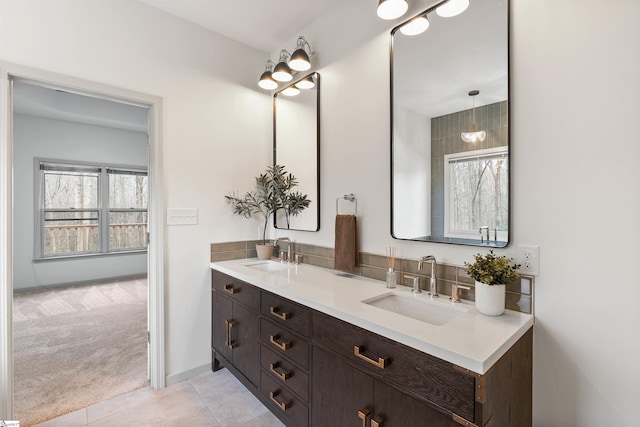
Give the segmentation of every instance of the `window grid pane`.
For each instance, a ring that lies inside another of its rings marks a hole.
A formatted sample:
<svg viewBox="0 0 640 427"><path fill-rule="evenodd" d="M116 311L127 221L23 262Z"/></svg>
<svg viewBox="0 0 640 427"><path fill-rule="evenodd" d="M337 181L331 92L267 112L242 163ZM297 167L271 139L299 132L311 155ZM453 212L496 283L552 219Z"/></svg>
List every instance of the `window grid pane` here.
<svg viewBox="0 0 640 427"><path fill-rule="evenodd" d="M49 211L45 210L43 217L43 255L48 256L69 255L74 254L95 253L100 251L99 215L99 211L95 210L63 210Z"/></svg>

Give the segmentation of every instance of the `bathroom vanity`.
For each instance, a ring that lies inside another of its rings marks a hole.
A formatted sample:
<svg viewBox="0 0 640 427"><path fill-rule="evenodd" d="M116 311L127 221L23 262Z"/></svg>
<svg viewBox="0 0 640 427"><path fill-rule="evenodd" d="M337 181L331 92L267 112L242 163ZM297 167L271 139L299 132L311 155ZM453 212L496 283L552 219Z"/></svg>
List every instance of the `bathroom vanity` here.
<svg viewBox="0 0 640 427"><path fill-rule="evenodd" d="M365 426L468 426L507 427L531 426L532 399L532 315L508 311L501 317L487 317L476 312L472 303L464 302L454 307L444 295L439 301L430 301L426 295L413 296L407 288L387 289L381 282L308 265L290 266L271 261L244 259L212 263L212 365L214 371L224 365L287 426ZM418 320L409 306L382 304L378 301L402 302L407 298L421 310L439 315Z"/></svg>

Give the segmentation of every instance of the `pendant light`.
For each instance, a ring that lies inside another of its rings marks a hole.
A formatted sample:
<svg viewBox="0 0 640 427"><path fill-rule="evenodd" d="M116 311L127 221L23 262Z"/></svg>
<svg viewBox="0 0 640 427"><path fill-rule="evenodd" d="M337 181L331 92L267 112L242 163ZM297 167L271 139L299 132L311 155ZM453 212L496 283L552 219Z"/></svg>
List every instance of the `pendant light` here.
<svg viewBox="0 0 640 427"><path fill-rule="evenodd" d="M457 15L463 12L468 8L469 4L469 0L450 0L445 3L437 8L436 7L436 12L439 16L444 17L452 17Z"/></svg>
<svg viewBox="0 0 640 427"><path fill-rule="evenodd" d="M272 72L274 68L275 64L270 60L268 60L265 68L265 72L261 76L259 80L258 85L262 88L266 90L272 90L276 89L278 85L276 81L272 77Z"/></svg>
<svg viewBox="0 0 640 427"><path fill-rule="evenodd" d="M282 49L280 55L279 63L276 65L272 74L273 79L279 82L287 82L292 80L292 73L291 69L287 63L290 57L290 55L286 49Z"/></svg>
<svg viewBox="0 0 640 427"><path fill-rule="evenodd" d="M403 15L408 9L408 4L406 0L380 0L377 9L377 15L381 18L386 20L390 20L398 18Z"/></svg>
<svg viewBox="0 0 640 427"><path fill-rule="evenodd" d="M400 28L400 32L405 35L411 36L420 34L427 30L429 26L429 21L425 15L420 15L410 20Z"/></svg>
<svg viewBox="0 0 640 427"><path fill-rule="evenodd" d="M476 131L475 116L475 96L479 95L479 90L472 90L467 94L472 97L472 119L473 119L471 132L461 132L461 139L465 142L470 143L483 142L486 138L486 131Z"/></svg>
<svg viewBox="0 0 640 427"><path fill-rule="evenodd" d="M310 69L311 65L309 57L310 51L310 47L308 43L302 35L297 40L297 44L296 49L291 56L289 63L290 68L297 71L305 71Z"/></svg>

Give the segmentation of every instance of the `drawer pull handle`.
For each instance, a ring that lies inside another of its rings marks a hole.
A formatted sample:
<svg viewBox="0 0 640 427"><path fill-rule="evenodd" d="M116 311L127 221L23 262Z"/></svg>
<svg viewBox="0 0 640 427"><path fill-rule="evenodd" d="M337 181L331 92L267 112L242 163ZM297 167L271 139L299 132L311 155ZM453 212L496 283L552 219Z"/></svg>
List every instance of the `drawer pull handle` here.
<svg viewBox="0 0 640 427"><path fill-rule="evenodd" d="M233 320L225 320L226 325L225 344L229 349L233 349L234 348L234 344L231 339L231 334L232 334L231 330L233 326L237 323Z"/></svg>
<svg viewBox="0 0 640 427"><path fill-rule="evenodd" d="M291 376L291 372L285 371L279 372L276 370L278 367L277 363L275 364L270 363L269 365L270 371L278 377L283 381L285 381Z"/></svg>
<svg viewBox="0 0 640 427"><path fill-rule="evenodd" d="M284 320L288 320L291 316L291 314L286 312L279 313L277 307L270 307L270 314L280 319Z"/></svg>
<svg viewBox="0 0 640 427"><path fill-rule="evenodd" d="M358 416L362 421L362 427L366 427L366 422L371 412L368 408L365 407L365 408L359 410L358 412Z"/></svg>
<svg viewBox="0 0 640 427"><path fill-rule="evenodd" d="M280 343L276 341L280 338L279 335L270 335L270 342L280 349L284 351L285 351L291 347L291 343L289 342L284 342Z"/></svg>
<svg viewBox="0 0 640 427"><path fill-rule="evenodd" d="M224 285L224 290L229 293L232 294L238 293L241 290L237 288L233 288L233 284L226 284L228 285Z"/></svg>
<svg viewBox="0 0 640 427"><path fill-rule="evenodd" d="M377 361L373 360L361 353L361 351L360 346L355 345L357 346L354 346L354 355L359 358L369 363L382 369L384 369L387 363L387 359L379 356Z"/></svg>
<svg viewBox="0 0 640 427"><path fill-rule="evenodd" d="M279 390L274 391L270 391L269 394L271 401L275 403L282 411L286 411L291 405L291 403L289 402L279 402L276 398L276 396L278 396L280 392Z"/></svg>
<svg viewBox="0 0 640 427"><path fill-rule="evenodd" d="M379 416L376 416L372 418L371 423L371 427L380 427L382 424L384 420L384 419Z"/></svg>

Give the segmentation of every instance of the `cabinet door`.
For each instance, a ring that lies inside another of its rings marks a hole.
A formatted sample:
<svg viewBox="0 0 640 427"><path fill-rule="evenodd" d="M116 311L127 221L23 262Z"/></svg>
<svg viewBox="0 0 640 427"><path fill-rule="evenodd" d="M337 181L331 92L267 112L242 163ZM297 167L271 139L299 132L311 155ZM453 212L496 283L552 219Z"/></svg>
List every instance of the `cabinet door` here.
<svg viewBox="0 0 640 427"><path fill-rule="evenodd" d="M314 346L313 351L312 378L312 427L356 427L369 426L370 414L367 418L366 423L359 416L359 410L373 411L373 379L340 359L334 355Z"/></svg>
<svg viewBox="0 0 640 427"><path fill-rule="evenodd" d="M229 361L232 361L232 350L229 346L230 336L229 338L230 328L228 322L233 321L233 302L216 292L212 292L212 344L216 352L218 353Z"/></svg>
<svg viewBox="0 0 640 427"><path fill-rule="evenodd" d="M231 329L231 334L230 338L233 346L233 365L248 378L254 385L258 384L260 368L259 351L260 346L259 341L259 317L241 305L233 303L233 319L234 323Z"/></svg>
<svg viewBox="0 0 640 427"><path fill-rule="evenodd" d="M445 415L409 396L381 382L376 380L374 386L374 415L383 427L461 427L458 423L453 420L451 416Z"/></svg>

